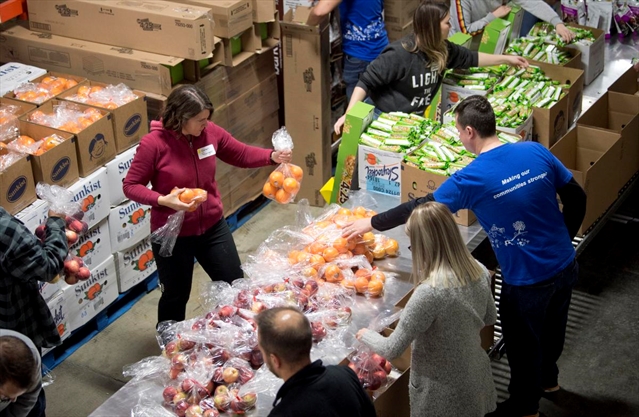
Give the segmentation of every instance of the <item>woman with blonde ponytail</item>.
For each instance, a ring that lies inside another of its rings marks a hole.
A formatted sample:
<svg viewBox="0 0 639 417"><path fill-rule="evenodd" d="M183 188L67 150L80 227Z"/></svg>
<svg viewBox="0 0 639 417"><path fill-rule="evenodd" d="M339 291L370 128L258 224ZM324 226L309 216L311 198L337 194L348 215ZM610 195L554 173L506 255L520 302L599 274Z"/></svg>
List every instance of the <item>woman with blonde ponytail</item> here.
<svg viewBox="0 0 639 417"><path fill-rule="evenodd" d="M448 33L451 27L449 10L451 3L447 0L423 0L414 13L413 22L414 33L388 45L379 57L369 64L366 71L361 76L348 105L347 112L358 102L370 97L378 111L383 112L398 111L408 113L423 113L440 87L444 71L449 69L508 64L523 67L528 66L527 61L521 57L506 55L496 55L474 52L447 41ZM335 133L340 134L346 116L342 116L334 125Z"/></svg>
<svg viewBox="0 0 639 417"><path fill-rule="evenodd" d="M493 324L496 320L496 308L491 294L489 274L485 268L472 257L464 243L450 211L445 205L435 202L429 202L415 208L405 227L410 238L415 286L414 293L406 305L395 330L388 338L367 329L361 329L357 334L357 338L376 352L389 359L398 357L412 344L409 390L411 417L442 416L482 417L496 408L496 394L488 357L481 347L480 332L484 326Z"/></svg>

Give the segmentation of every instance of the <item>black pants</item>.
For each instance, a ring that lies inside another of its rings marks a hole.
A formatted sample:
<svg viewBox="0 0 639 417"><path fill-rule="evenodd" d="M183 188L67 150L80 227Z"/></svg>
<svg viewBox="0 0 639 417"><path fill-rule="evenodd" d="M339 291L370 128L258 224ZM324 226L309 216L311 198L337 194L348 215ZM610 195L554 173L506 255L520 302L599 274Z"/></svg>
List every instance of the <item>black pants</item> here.
<svg viewBox="0 0 639 417"><path fill-rule="evenodd" d="M181 321L185 319L186 306L189 299L192 286L194 263L194 257L213 281L222 281L231 282L236 279L244 277L240 265L240 259L231 232L224 218L202 235L196 236L178 237L171 257L163 257L159 255L160 244L151 244L155 258L162 292L158 307L158 322L168 320Z"/></svg>

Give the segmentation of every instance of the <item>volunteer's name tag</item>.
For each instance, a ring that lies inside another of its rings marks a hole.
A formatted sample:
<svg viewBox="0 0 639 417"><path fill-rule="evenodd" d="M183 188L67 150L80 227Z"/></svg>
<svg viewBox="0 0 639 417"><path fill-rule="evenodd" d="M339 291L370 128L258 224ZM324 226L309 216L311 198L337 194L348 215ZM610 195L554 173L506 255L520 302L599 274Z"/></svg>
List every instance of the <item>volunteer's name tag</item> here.
<svg viewBox="0 0 639 417"><path fill-rule="evenodd" d="M200 160L207 158L216 154L216 152L212 144L211 144L204 147L198 149L197 152Z"/></svg>

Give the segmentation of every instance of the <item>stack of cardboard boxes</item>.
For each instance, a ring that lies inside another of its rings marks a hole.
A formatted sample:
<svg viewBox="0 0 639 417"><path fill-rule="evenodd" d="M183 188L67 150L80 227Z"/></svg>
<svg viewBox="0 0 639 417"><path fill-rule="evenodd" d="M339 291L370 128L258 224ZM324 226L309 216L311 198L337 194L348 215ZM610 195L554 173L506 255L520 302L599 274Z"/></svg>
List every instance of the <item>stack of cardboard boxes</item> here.
<svg viewBox="0 0 639 417"><path fill-rule="evenodd" d="M389 40L391 42L398 40L413 32L413 16L415 11L420 4L420 0L384 0L384 17Z"/></svg>

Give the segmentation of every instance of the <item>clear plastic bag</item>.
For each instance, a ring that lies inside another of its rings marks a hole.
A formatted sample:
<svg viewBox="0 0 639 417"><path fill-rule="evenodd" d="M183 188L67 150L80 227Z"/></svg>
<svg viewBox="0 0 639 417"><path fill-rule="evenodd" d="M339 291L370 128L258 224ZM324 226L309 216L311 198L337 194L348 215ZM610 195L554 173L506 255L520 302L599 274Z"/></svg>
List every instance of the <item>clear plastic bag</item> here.
<svg viewBox="0 0 639 417"><path fill-rule="evenodd" d="M283 163L278 166L270 175L263 187L263 195L268 198L283 204L287 204L293 201L300 188L303 176L303 172L302 168L296 165L288 163ZM273 134L272 141L275 151L293 150L293 143L294 142L284 126Z"/></svg>
<svg viewBox="0 0 639 417"><path fill-rule="evenodd" d="M78 105L70 102L61 102L60 104L54 105L54 109L53 113L45 113L40 110L36 110L29 114L28 120L34 123L51 127L76 134L80 132L104 116L99 109L89 108L81 110Z"/></svg>
<svg viewBox="0 0 639 417"><path fill-rule="evenodd" d="M356 373L363 387L370 391L377 391L388 383L388 377L392 370L392 364L380 355L377 354L364 345L360 345L358 349L350 359L348 366Z"/></svg>
<svg viewBox="0 0 639 417"><path fill-rule="evenodd" d="M36 186L36 193L40 199L45 200L48 204L50 211L60 214L64 214L67 216L77 216L82 210L79 202L73 201L74 195L70 190L56 185L52 185L40 182Z"/></svg>
<svg viewBox="0 0 639 417"><path fill-rule="evenodd" d="M151 238L152 242L161 245L159 255L165 257L172 257L172 252L182 227L185 214L185 211L178 211L168 217L167 222L165 225L157 229L151 233Z"/></svg>
<svg viewBox="0 0 639 417"><path fill-rule="evenodd" d="M130 102L138 98L129 87L122 83L117 85L108 85L105 87L95 85L93 86L80 86L77 90L76 94L65 97L65 99L104 108L112 110Z"/></svg>
<svg viewBox="0 0 639 417"><path fill-rule="evenodd" d="M5 142L11 140L18 135L19 127L19 121L16 115L20 110L19 106L11 105L0 104L0 142Z"/></svg>

